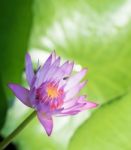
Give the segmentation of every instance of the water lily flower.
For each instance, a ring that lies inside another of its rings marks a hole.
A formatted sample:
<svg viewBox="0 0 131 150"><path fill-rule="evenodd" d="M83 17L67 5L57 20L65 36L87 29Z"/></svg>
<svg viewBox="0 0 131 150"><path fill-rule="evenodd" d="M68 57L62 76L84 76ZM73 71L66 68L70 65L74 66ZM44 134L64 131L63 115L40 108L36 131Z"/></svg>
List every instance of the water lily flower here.
<svg viewBox="0 0 131 150"><path fill-rule="evenodd" d="M17 84L9 84L10 88L18 99L27 106L36 110L37 111L37 115L39 120L45 129L46 132L48 136L51 135L53 127L53 123L52 116L60 116L75 115L84 110L90 109L95 107L98 105L97 104L86 100L86 96L82 95L79 95L80 90L86 85L86 81L81 81L86 74L87 70L88 69L83 69L79 72L73 75L72 76L72 72L74 64L73 62L67 61L63 64L60 64L60 57L56 56L56 52L55 54L54 50L45 62L43 66L38 68L36 72L34 72L30 55L26 53L26 77L29 85L29 89L27 89Z"/></svg>

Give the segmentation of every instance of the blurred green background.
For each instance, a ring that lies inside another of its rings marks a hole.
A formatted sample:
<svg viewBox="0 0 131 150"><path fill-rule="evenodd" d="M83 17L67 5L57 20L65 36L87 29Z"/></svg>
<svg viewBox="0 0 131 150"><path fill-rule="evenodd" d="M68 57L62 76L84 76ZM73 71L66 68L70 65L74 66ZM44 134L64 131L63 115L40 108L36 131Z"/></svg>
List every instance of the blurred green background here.
<svg viewBox="0 0 131 150"><path fill-rule="evenodd" d="M96 102L100 104L99 108L92 111L87 111L73 117L58 118L54 118L54 130L51 137L47 137L42 127L36 118L15 138L14 142L18 150L131 150L131 81L131 0L69 0L21 0L0 0L0 135L4 137L8 135L12 130L16 128L19 124L30 112L30 110L16 99L6 85L11 82L18 83L27 86L25 79L24 64L24 58L27 51L31 54L35 68L39 59L40 63L43 63L51 51L55 49L57 53L65 60L68 59L76 61L75 71L79 71L83 67L88 67L88 73L87 78L89 82L83 92L88 94L88 99Z"/></svg>

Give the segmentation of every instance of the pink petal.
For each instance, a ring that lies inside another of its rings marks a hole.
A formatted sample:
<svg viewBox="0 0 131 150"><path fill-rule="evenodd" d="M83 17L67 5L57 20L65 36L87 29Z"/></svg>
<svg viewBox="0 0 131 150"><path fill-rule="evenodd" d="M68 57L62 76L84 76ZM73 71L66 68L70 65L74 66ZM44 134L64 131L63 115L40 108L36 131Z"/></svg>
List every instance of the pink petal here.
<svg viewBox="0 0 131 150"><path fill-rule="evenodd" d="M61 117L66 116L75 115L79 113L81 111L79 110L70 110L72 111L68 110L70 111L62 112L60 113L55 116Z"/></svg>
<svg viewBox="0 0 131 150"><path fill-rule="evenodd" d="M75 103L82 101L82 102L85 101L86 97L85 95L83 96L84 95L77 97L75 97L75 98L68 101L65 101L63 105L64 108L66 109L73 106L74 104L75 106Z"/></svg>
<svg viewBox="0 0 131 150"><path fill-rule="evenodd" d="M30 55L27 53L26 56L26 77L29 85L31 86L32 80L34 76L34 73L31 59Z"/></svg>
<svg viewBox="0 0 131 150"><path fill-rule="evenodd" d="M52 117L45 114L45 113L40 112L39 111L37 115L39 120L43 126L48 136L50 136L52 132L53 126L53 122Z"/></svg>
<svg viewBox="0 0 131 150"><path fill-rule="evenodd" d="M86 110L97 107L98 105L95 103L88 101L85 100L86 96L78 96L80 97L76 97L76 98L64 103L63 107L65 108L59 113L60 115L59 116L74 115L84 110Z"/></svg>
<svg viewBox="0 0 131 150"><path fill-rule="evenodd" d="M74 105L70 107L63 110L62 112L71 111L78 111L76 110L81 111L81 108L84 107L85 103L75 103Z"/></svg>
<svg viewBox="0 0 131 150"><path fill-rule="evenodd" d="M69 101L71 99L80 92L80 90L84 87L87 82L88 81L83 81L85 82L80 83L68 91L64 99L64 101Z"/></svg>
<svg viewBox="0 0 131 150"><path fill-rule="evenodd" d="M62 110L60 114L71 114L69 113L73 114L70 112L80 112L84 110L88 110L89 109L94 108L98 105L95 103L94 103L87 101L83 101L82 103L82 100L80 104L77 100L77 103L76 103L69 107L64 109L65 110Z"/></svg>
<svg viewBox="0 0 131 150"><path fill-rule="evenodd" d="M82 70L73 76L69 78L69 81L68 79L67 84L64 89L66 91L75 86L80 82L85 75L87 71L87 69L84 69Z"/></svg>
<svg viewBox="0 0 131 150"><path fill-rule="evenodd" d="M99 105L97 104L89 101L85 101L86 103L81 109L81 110L85 110L97 107Z"/></svg>
<svg viewBox="0 0 131 150"><path fill-rule="evenodd" d="M75 115L84 110L86 110L97 107L98 105L98 104L91 102L87 101L83 101L83 103L77 103L70 107L66 109L64 109L56 116L60 116L58 117L63 116Z"/></svg>
<svg viewBox="0 0 131 150"><path fill-rule="evenodd" d="M13 92L18 99L27 106L29 107L33 107L32 106L29 100L29 90L26 89L26 88L19 86L21 85L13 84L9 84L9 87Z"/></svg>

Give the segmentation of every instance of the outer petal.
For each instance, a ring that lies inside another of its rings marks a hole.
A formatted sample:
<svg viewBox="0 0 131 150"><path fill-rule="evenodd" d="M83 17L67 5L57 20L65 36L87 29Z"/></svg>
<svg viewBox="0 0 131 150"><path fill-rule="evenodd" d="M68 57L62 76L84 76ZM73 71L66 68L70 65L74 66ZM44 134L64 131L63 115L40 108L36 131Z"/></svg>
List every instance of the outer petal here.
<svg viewBox="0 0 131 150"><path fill-rule="evenodd" d="M9 87L20 101L29 107L33 107L32 106L30 102L28 96L29 98L29 90L26 89L26 88L19 86L21 85L13 84L9 84Z"/></svg>
<svg viewBox="0 0 131 150"><path fill-rule="evenodd" d="M30 55L27 53L26 56L26 77L29 85L31 86L32 80L34 76L34 73L32 64Z"/></svg>
<svg viewBox="0 0 131 150"><path fill-rule="evenodd" d="M84 101L87 103L84 105L85 106L81 108L81 110L85 110L94 108L98 106L98 104L88 101Z"/></svg>
<svg viewBox="0 0 131 150"><path fill-rule="evenodd" d="M80 83L79 84L68 91L64 99L64 101L68 101L72 99L74 96L78 94L83 87L84 87L87 82L88 81L84 81Z"/></svg>
<svg viewBox="0 0 131 150"><path fill-rule="evenodd" d="M98 104L88 101L85 100L86 96L82 96L75 98L75 99L68 102L67 102L63 105L64 109L62 110L61 111L58 116L63 116L74 115L84 110L86 110L97 107Z"/></svg>
<svg viewBox="0 0 131 150"><path fill-rule="evenodd" d="M66 113L74 111L80 111L78 112L85 110L92 109L90 108L94 108L98 105L97 104L92 102L86 101L85 100L80 102L78 100L77 103L76 103L72 106L61 111L62 113Z"/></svg>
<svg viewBox="0 0 131 150"><path fill-rule="evenodd" d="M53 121L51 116L49 116L42 112L38 112L38 116L37 114L39 120L43 126L48 136L50 136L52 132L53 126Z"/></svg>
<svg viewBox="0 0 131 150"><path fill-rule="evenodd" d="M69 81L68 79L67 84L64 89L66 91L75 86L80 82L85 75L87 71L87 69L84 69L82 70L73 76L69 78Z"/></svg>
<svg viewBox="0 0 131 150"><path fill-rule="evenodd" d="M63 105L64 108L66 109L70 107L71 107L76 104L76 103L81 101L81 102L85 101L86 97L85 95L81 95L81 96L76 97L68 101L65 101Z"/></svg>
<svg viewBox="0 0 131 150"><path fill-rule="evenodd" d="M79 113L81 111L79 110L72 110L70 111L62 112L56 115L56 116L61 117L66 116L75 115Z"/></svg>

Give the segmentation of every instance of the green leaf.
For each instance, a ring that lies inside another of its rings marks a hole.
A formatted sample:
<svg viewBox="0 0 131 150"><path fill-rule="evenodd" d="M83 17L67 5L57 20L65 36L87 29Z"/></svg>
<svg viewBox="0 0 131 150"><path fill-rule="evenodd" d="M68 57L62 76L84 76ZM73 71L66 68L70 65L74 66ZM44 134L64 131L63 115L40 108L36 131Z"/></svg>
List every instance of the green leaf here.
<svg viewBox="0 0 131 150"><path fill-rule="evenodd" d="M0 77L0 130L3 126L5 121L5 117L7 108L7 104L5 92L3 90L1 79Z"/></svg>
<svg viewBox="0 0 131 150"><path fill-rule="evenodd" d="M130 12L131 8L130 1L117 0L110 2L110 0L102 0L99 2L96 0L90 1L86 0L82 1L51 1L46 1L46 5L44 5L44 1L40 0L35 2L36 6L34 10L35 14L33 32L31 40L31 48L37 48L46 50L51 51L49 50L55 49L62 56L69 59L73 59L77 63L83 67L89 67L88 81L88 89L84 92L88 93L90 99L96 99L102 102L108 99L111 99L117 95L121 94L127 91L130 86L131 76L130 70L131 62L131 44L130 40L131 36L131 30L130 23L131 23ZM52 15L49 14L52 13Z"/></svg>
<svg viewBox="0 0 131 150"><path fill-rule="evenodd" d="M131 99L131 93L130 93L126 95L118 98L107 103L103 105L97 110L93 113L91 118L84 123L76 132L70 141L69 150L80 150L78 149L84 150L88 149L93 150L130 150L131 148L130 140L131 138L130 130L131 118L130 116L131 112L130 105L131 107L131 102L130 97Z"/></svg>
<svg viewBox="0 0 131 150"><path fill-rule="evenodd" d="M11 92L9 92L9 90L7 86L8 83L13 82L19 83L21 81L22 73L24 69L24 58L27 48L29 39L29 35L31 27L32 17L32 9L31 11L32 5L32 0L25 0L19 1L15 0L9 1L5 0L3 1L1 0L0 3L0 52L1 50L0 57L0 78L1 88L0 95L6 95L1 97L0 101L0 111L3 113L0 113L1 122L3 122L6 114L6 103L7 98L11 100Z"/></svg>

